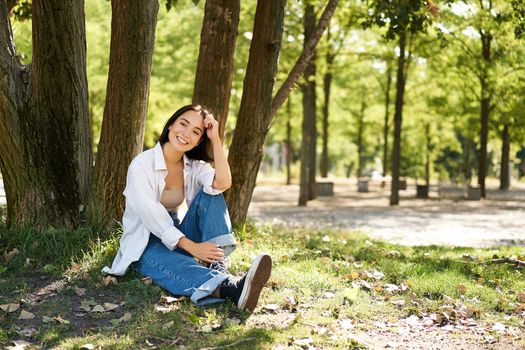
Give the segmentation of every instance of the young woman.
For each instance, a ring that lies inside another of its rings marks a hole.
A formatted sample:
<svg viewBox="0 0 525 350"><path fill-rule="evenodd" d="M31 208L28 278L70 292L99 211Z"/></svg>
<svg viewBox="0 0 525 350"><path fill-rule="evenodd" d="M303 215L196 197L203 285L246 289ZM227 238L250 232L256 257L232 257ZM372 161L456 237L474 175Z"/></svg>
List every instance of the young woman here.
<svg viewBox="0 0 525 350"><path fill-rule="evenodd" d="M222 193L231 186L231 174L219 134L219 124L208 111L197 105L189 105L181 108L168 120L155 147L140 154L130 163L125 191L126 204L123 220L124 233L120 241L120 246L111 268L105 267L102 271L116 275L124 275L130 264L136 262L139 273L152 278L153 282L158 284L172 294L188 296L195 304L204 305L229 299L236 303L238 308L252 312L256 305L262 289L270 277L272 261L269 255L261 254L255 259L247 273L241 278L234 277L227 272L224 259L236 248L228 211ZM177 218L177 211L185 199L189 210L181 221ZM207 152L209 142L213 151L212 159ZM215 169L208 162L214 160Z"/></svg>

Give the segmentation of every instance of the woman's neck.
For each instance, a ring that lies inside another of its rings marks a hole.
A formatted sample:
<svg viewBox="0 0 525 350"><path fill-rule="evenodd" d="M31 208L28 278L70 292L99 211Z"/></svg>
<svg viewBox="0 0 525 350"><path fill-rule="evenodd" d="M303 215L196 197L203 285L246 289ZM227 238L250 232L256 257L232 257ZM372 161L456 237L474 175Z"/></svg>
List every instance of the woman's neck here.
<svg viewBox="0 0 525 350"><path fill-rule="evenodd" d="M182 161L184 154L183 152L179 152L174 150L173 149L169 143L170 142L167 142L162 145L162 149L164 157L166 164L176 164Z"/></svg>

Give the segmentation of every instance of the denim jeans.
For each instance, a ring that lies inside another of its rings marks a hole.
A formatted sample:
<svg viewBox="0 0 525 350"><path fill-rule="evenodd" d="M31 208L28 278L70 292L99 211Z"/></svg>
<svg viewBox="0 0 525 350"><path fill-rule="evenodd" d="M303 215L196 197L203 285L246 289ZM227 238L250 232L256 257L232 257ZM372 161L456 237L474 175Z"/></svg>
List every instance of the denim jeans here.
<svg viewBox="0 0 525 350"><path fill-rule="evenodd" d="M171 252L155 235L150 234L148 245L137 264L139 273L152 278L152 281L174 295L188 296L196 305L206 305L224 300L210 297L211 293L229 276L204 266L184 250L177 248ZM235 241L227 208L223 195L208 195L201 190L193 200L183 220L179 223L176 213L170 213L177 228L189 239L197 243L204 242L215 243L225 249L225 255L229 255L235 248Z"/></svg>

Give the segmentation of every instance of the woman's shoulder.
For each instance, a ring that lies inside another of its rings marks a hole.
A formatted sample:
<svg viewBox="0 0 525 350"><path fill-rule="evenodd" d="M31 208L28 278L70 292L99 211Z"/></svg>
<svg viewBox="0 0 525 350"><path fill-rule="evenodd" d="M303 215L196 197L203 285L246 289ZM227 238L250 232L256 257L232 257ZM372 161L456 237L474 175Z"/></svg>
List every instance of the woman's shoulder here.
<svg viewBox="0 0 525 350"><path fill-rule="evenodd" d="M138 167L153 168L154 166L155 157L154 154L154 150L155 149L151 148L140 153L136 156L133 159L130 164L130 168L140 166Z"/></svg>

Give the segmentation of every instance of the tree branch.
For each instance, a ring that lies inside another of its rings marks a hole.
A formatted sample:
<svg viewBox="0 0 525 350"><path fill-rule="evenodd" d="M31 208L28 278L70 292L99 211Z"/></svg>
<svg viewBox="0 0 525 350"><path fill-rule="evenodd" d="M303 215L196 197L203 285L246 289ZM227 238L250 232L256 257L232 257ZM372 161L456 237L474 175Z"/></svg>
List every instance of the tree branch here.
<svg viewBox="0 0 525 350"><path fill-rule="evenodd" d="M284 103L293 87L306 68L309 62L315 53L315 49L319 42L330 20L333 15L338 4L338 0L330 0L325 9L316 27L308 39L304 49L288 76L275 95L272 101L272 107L270 116L271 120L277 113L280 108Z"/></svg>
<svg viewBox="0 0 525 350"><path fill-rule="evenodd" d="M482 264L492 264L507 263L512 264L518 267L525 267L525 262L516 259L506 258L501 258L497 259L492 259L485 262Z"/></svg>

